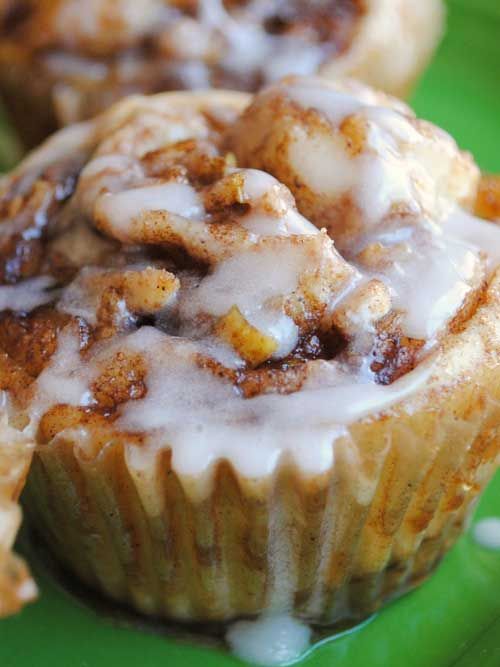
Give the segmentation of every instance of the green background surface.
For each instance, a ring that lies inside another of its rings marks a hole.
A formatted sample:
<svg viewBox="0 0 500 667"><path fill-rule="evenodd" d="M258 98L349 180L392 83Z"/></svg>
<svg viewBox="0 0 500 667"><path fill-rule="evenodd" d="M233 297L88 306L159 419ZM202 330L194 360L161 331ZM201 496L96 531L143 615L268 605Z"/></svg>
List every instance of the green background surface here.
<svg viewBox="0 0 500 667"><path fill-rule="evenodd" d="M419 589L391 605L362 627L348 634L322 642L298 663L304 667L500 667L500 552L488 551L476 545L467 534L445 559L437 573ZM0 622L0 667L229 667L243 664L216 649L203 648L135 629L122 627L68 596L38 567L36 573L41 589L40 599L15 617ZM471 149L483 170L500 172L500 0L452 0L449 4L448 31L440 49L414 96L413 104L418 114L447 128L464 148ZM475 518L500 514L500 475L496 477L482 499ZM14 159L15 147L10 137L0 134L0 163Z"/></svg>

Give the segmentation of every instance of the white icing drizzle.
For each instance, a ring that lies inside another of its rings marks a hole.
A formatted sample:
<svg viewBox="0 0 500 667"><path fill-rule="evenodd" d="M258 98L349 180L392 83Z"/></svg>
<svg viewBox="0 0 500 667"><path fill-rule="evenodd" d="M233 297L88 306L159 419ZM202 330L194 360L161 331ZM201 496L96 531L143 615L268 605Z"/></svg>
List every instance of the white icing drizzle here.
<svg viewBox="0 0 500 667"><path fill-rule="evenodd" d="M73 157L82 152L86 152L89 148L93 139L93 124L90 122L83 122L60 130L42 143L40 147L30 153L20 166L17 171L21 171L34 180L42 170L49 165L65 158L69 155Z"/></svg>
<svg viewBox="0 0 500 667"><path fill-rule="evenodd" d="M36 384L37 390L35 399L31 406L32 422L31 427L36 428L38 420L44 413L48 409L54 405L61 404L67 404L77 406L88 406L92 404L92 397L90 386L95 374L95 370L91 364L87 364L81 357L79 351L79 341L76 335L70 329L65 329L59 334L57 348L49 363L38 377Z"/></svg>
<svg viewBox="0 0 500 667"><path fill-rule="evenodd" d="M134 188L117 193L106 193L100 196L95 205L95 216L107 219L111 225L115 236L120 239L127 240L131 229L143 212L165 211L171 214L178 215L189 220L201 220L204 215L203 205L194 188L189 185L175 182L170 182L159 185L154 185Z"/></svg>
<svg viewBox="0 0 500 667"><path fill-rule="evenodd" d="M117 350L139 352L144 355L148 366L147 393L143 399L128 402L122 407L116 426L125 430L150 433L150 446L172 447L172 465L179 474L185 476L204 475L219 459L228 459L243 476L254 478L271 475L283 458L291 458L304 474L322 474L334 465L336 441L346 435L345 426L369 414L375 414L408 397L421 388L430 376L431 363L424 363L389 386L382 386L346 371L336 362L317 361L310 364L308 378L301 391L286 395L271 394L243 400L230 381L219 378L209 370L200 367L197 361L198 354L215 357L214 346L169 336L152 327L143 327L136 332L103 345L93 359L84 362L78 357L76 337L67 332L59 341L57 354L38 379L37 415L52 404L92 405L90 386L102 366Z"/></svg>
<svg viewBox="0 0 500 667"><path fill-rule="evenodd" d="M409 336L424 340L432 340L457 313L472 289L479 287L484 276L483 264L477 252L476 248L458 239L442 234L438 228L435 232L420 239L416 233L405 246L402 256L389 264L378 277L388 285L391 291L393 307L402 312L404 330Z"/></svg>
<svg viewBox="0 0 500 667"><path fill-rule="evenodd" d="M440 229L433 234L431 241L423 245L413 244L410 257L404 262L393 264L385 276L394 290L394 306L405 311L405 331L411 336L428 340L433 338L457 313L471 290L480 286L482 280L487 277L485 269L489 272L500 264L500 227L484 221L456 206L443 221ZM486 264L482 260L481 255L486 258Z"/></svg>
<svg viewBox="0 0 500 667"><path fill-rule="evenodd" d="M111 153L98 156L88 162L80 174L80 180L88 185L88 181L92 178L105 172L107 172L108 179L112 175L117 176L121 174L123 180L123 172L127 173L131 168L135 168L136 170L134 175L138 178L143 176L142 171L137 163L131 160L129 156L117 153L115 154ZM106 182L107 189L113 191L114 189ZM101 188L103 184L101 180L99 184Z"/></svg>
<svg viewBox="0 0 500 667"><path fill-rule="evenodd" d="M494 517L490 517L488 518L482 519L475 524L472 531L473 537L474 539L479 545L488 549L500 551L500 518Z"/></svg>
<svg viewBox="0 0 500 667"><path fill-rule="evenodd" d="M97 311L99 307L102 294L102 289L91 288L91 279L100 276L105 276L107 271L94 267L85 267L79 271L76 279L64 289L56 306L57 310L76 317L82 318L92 326L97 325ZM130 315L127 310L125 300L122 298L119 303L120 312L116 316L116 318L125 321L129 319ZM140 268L131 265L129 269Z"/></svg>
<svg viewBox="0 0 500 667"><path fill-rule="evenodd" d="M493 269L500 264L500 225L488 222L474 216L460 208L456 208L443 222L443 231L450 236L460 240L464 243L481 251L487 258L487 262L489 269Z"/></svg>
<svg viewBox="0 0 500 667"><path fill-rule="evenodd" d="M280 255L280 263L276 263L276 248L255 245L246 252L235 255L217 265L213 273L206 277L197 288L184 294L180 307L182 319L194 320L198 313L208 313L216 317L225 315L233 305L237 306L246 319L260 330L278 340L280 346L276 354L279 358L286 356L296 346L298 330L293 321L281 311L282 296L296 291L299 277L308 269L308 257L301 246L284 246ZM267 304L271 303L273 299L279 299L277 308Z"/></svg>
<svg viewBox="0 0 500 667"><path fill-rule="evenodd" d="M273 177L265 172L254 169L241 169L234 172L244 175L243 195L251 206L251 211L239 221L249 232L259 236L315 235L318 231L316 227L297 211L293 198L289 190Z"/></svg>
<svg viewBox="0 0 500 667"><path fill-rule="evenodd" d="M230 72L245 75L252 71L261 72L265 82L274 81L288 74L312 74L318 69L325 57L325 49L315 43L299 37L272 35L266 32L261 23L267 15L272 16L273 3L251 2L230 14L225 10L222 0L203 0L200 4L200 22L212 30L222 38L224 46L224 52L221 58L221 66Z"/></svg>
<svg viewBox="0 0 500 667"><path fill-rule="evenodd" d="M461 153L450 136L437 128L415 118L412 111L401 102L355 83L334 83L312 78L296 78L269 87L254 102L256 109L270 105L277 96L305 109L315 109L323 119L323 125L296 120L288 142L283 148L293 173L309 187L318 201L336 203L349 195L351 204L340 206L339 216L345 215L347 230L343 248L352 260L358 250L371 244L382 246L387 259L377 268L361 262L357 265L362 274L378 278L386 284L392 297L393 307L401 312L404 332L411 337L428 341L433 339L457 313L469 294L480 286L485 276L484 258L477 248L487 245L490 266L498 265L499 230L494 224L482 222L460 210L459 203L471 199L477 183L478 170L469 157ZM360 146L353 150L344 133L343 122L351 119ZM276 157L278 172L281 163ZM277 117L277 132L281 123Z"/></svg>
<svg viewBox="0 0 500 667"><path fill-rule="evenodd" d="M310 627L295 618L283 614L272 616L263 616L254 621L239 621L231 625L226 635L226 639L233 653L241 659L251 663L268 667L287 664L298 659L309 647L312 633Z"/></svg>
<svg viewBox="0 0 500 667"><path fill-rule="evenodd" d="M411 110L402 103L364 88L338 83L334 85L318 79L308 78L279 84L274 89L305 109L315 109L337 129L347 117L356 116L365 133L363 149L357 155L350 155L348 147L341 137L335 136L321 150L320 143L323 135L298 133L296 143L292 146L290 156L294 168L317 193L338 196L349 192L362 213L365 226L374 225L384 218L395 205L404 205L407 211L427 215L436 220L444 219L457 199L466 196L472 184L465 179L457 184L454 180L458 154L456 144L446 133L415 118ZM477 174L477 168L471 167L473 174ZM338 162L338 168L328 167Z"/></svg>
<svg viewBox="0 0 500 667"><path fill-rule="evenodd" d="M9 309L15 311L28 311L54 300L56 294L47 290L54 286L55 282L53 278L48 276L43 276L25 280L17 284L10 286L0 286L0 311Z"/></svg>

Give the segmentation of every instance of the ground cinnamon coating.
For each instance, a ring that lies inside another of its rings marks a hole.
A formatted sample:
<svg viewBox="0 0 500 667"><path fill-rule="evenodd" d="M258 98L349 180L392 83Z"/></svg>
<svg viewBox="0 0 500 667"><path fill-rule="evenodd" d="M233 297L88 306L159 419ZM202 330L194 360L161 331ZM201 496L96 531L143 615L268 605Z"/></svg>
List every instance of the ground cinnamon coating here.
<svg viewBox="0 0 500 667"><path fill-rule="evenodd" d="M93 395L99 409L107 413L113 412L119 404L132 400L137 400L145 396L147 389L145 383L147 369L144 361L140 354L133 355L117 352L93 384Z"/></svg>
<svg viewBox="0 0 500 667"><path fill-rule="evenodd" d="M0 314L0 347L14 363L20 367L32 378L36 378L41 372L57 348L57 339L59 331L68 324L70 318L66 314L58 312L49 306L43 306L30 313L20 314L7 311Z"/></svg>
<svg viewBox="0 0 500 667"><path fill-rule="evenodd" d="M415 368L419 361L419 354L426 341L412 339L397 332L390 333L382 331L376 339L372 352L373 361L370 364L370 368L379 384L388 385Z"/></svg>

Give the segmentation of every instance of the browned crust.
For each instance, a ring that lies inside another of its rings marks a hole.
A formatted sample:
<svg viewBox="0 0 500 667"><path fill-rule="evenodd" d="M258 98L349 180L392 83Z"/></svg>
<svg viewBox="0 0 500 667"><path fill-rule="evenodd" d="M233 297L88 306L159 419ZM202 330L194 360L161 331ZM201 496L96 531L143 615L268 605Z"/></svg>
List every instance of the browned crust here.
<svg viewBox="0 0 500 667"><path fill-rule="evenodd" d="M475 204L475 214L489 221L500 222L500 175L483 174L481 179Z"/></svg>

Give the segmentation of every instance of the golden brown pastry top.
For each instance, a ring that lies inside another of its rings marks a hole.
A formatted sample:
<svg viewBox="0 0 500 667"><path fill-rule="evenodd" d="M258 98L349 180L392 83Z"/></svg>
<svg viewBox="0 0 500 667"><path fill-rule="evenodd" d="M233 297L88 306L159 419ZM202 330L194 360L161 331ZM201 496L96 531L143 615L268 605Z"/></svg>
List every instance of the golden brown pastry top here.
<svg viewBox="0 0 500 667"><path fill-rule="evenodd" d="M127 100L94 121L59 132L2 182L2 223L0 348L5 352L0 379L11 400L12 415L44 444L69 432L93 434L80 440L94 452L115 437L174 446L176 466L192 472L217 457L254 449L258 454L242 463L248 476L271 471L284 447L307 470L328 465L332 440L353 420L376 414L420 388L432 371L432 357L452 334L463 329L484 298L490 278L498 260L498 228L467 213L476 199L480 171L445 132L417 119L403 103L356 84L329 84L319 80L291 78L262 91L242 114L248 98L235 93L177 94ZM498 355L497 339L489 347Z"/></svg>

